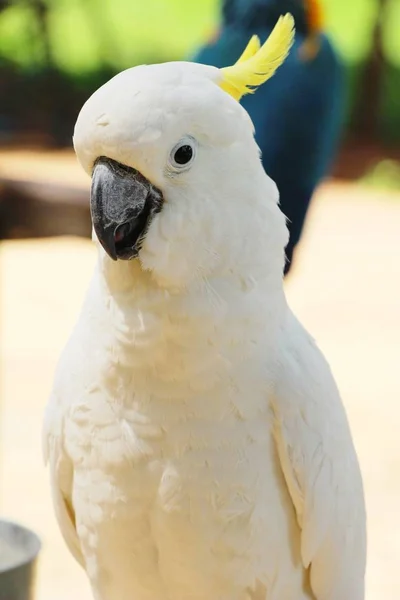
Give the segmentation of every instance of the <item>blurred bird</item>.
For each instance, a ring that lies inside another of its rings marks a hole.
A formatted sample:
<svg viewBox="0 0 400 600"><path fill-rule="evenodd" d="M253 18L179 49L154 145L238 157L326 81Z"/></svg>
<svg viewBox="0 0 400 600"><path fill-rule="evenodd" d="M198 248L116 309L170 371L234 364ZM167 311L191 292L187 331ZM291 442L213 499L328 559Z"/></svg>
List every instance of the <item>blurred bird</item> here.
<svg viewBox="0 0 400 600"><path fill-rule="evenodd" d="M323 31L323 21L320 0L222 0L222 24L218 33L189 60L221 68L236 61L245 47L251 35L257 34L262 42L269 36L280 15L289 12L294 16L296 25L296 40L287 60L270 82L255 95L248 95L243 98L242 104L252 118L256 133L256 140L262 153L262 160L265 171L276 183L280 193L280 207L287 218L290 237L286 250L285 274L290 270L294 250L300 238L306 215L314 190L331 166L339 140L343 116L343 69L331 43Z"/></svg>

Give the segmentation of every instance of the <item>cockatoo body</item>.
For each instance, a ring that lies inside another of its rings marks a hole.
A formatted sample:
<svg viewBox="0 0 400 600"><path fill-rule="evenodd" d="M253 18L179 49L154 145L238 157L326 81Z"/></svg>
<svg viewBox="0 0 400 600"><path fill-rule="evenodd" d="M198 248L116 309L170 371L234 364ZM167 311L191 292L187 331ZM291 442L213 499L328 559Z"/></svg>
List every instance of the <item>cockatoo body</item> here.
<svg viewBox="0 0 400 600"><path fill-rule="evenodd" d="M316 345L288 308L283 289L284 249L288 235L275 184L264 174L249 117L236 99L271 75L287 53L293 27L289 16L281 20L269 46L260 48L254 39L238 64L226 70L188 63L142 66L121 73L96 92L84 106L76 123L74 142L79 161L92 178L91 209L95 234L100 244L98 261L78 323L61 357L45 419L44 440L56 516L69 549L88 574L96 600L362 600L364 596L365 518L362 481L345 413L329 368Z"/></svg>

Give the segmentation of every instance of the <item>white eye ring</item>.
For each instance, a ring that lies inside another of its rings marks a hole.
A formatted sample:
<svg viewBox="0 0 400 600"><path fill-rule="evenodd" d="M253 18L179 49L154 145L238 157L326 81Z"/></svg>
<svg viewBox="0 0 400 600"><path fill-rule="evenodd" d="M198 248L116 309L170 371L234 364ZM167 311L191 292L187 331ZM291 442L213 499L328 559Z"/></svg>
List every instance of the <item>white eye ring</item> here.
<svg viewBox="0 0 400 600"><path fill-rule="evenodd" d="M181 172L187 170L192 164L195 158L196 154L196 143L194 139L190 136L186 136L177 143L171 151L169 160L171 169L176 172Z"/></svg>

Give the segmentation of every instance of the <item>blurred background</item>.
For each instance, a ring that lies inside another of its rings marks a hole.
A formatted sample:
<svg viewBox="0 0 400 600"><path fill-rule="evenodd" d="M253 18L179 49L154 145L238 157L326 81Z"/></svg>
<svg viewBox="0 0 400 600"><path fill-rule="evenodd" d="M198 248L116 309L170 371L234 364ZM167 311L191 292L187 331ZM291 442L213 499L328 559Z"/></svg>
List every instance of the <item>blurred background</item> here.
<svg viewBox="0 0 400 600"><path fill-rule="evenodd" d="M96 88L122 69L139 64L187 58L219 28L220 1L142 0L0 0L0 341L1 345L0 414L0 517L15 519L36 531L45 543L39 562L37 600L90 599L86 579L65 548L53 516L47 475L41 459L41 422L58 356L73 326L96 258L90 235L88 193L90 182L77 165L71 146L73 126L82 104ZM326 29L344 65L346 82L345 121L338 154L329 174L315 194L294 267L285 283L291 306L318 341L333 367L348 412L364 476L369 518L369 559L367 579L367 600L400 599L400 437L400 382L398 374L400 347L400 0L323 0Z"/></svg>

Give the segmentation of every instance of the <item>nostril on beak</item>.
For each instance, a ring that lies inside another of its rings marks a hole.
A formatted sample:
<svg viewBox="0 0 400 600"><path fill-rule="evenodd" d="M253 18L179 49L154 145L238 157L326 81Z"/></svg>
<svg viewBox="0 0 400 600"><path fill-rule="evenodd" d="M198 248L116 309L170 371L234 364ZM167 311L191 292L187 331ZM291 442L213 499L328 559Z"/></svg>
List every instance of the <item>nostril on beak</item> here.
<svg viewBox="0 0 400 600"><path fill-rule="evenodd" d="M146 210L139 217L128 220L116 227L114 231L114 244L118 256L124 255L126 251L131 251L135 246L144 229L147 218Z"/></svg>
<svg viewBox="0 0 400 600"><path fill-rule="evenodd" d="M131 230L132 226L132 222L128 221L119 226L115 229L114 236L114 240L116 244L120 244L129 234Z"/></svg>

